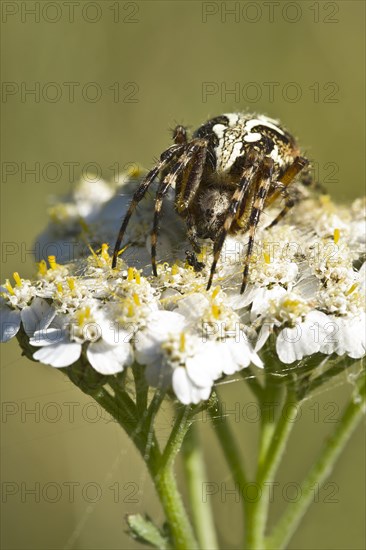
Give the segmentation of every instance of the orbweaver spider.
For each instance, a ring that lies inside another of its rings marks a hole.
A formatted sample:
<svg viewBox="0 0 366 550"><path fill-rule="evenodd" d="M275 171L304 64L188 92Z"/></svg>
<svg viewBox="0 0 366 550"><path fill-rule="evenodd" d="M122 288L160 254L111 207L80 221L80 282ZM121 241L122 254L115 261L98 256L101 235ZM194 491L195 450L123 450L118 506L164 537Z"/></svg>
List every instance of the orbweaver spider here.
<svg viewBox="0 0 366 550"><path fill-rule="evenodd" d="M302 196L296 184L289 187L309 162L300 152L295 140L277 121L262 115L232 113L215 117L200 126L193 134L192 138L188 140L186 129L179 124L173 132L173 144L161 154L159 161L147 174L135 192L122 223L114 249L112 268L116 266L118 252L131 216L154 180L161 175L156 194L151 242L152 271L157 276L156 255L158 227L163 200L171 186L175 191L175 210L185 220L188 238L194 252L187 252L188 261L197 270L204 268L197 258L201 248L198 239L211 239L213 243L213 258L207 288L211 287L216 267L226 236L232 234L248 232L249 237L243 269L241 294L246 288L255 235L262 211L274 202L281 194L285 196L284 207L270 225L276 225ZM302 183L308 186L311 182L307 176Z"/></svg>

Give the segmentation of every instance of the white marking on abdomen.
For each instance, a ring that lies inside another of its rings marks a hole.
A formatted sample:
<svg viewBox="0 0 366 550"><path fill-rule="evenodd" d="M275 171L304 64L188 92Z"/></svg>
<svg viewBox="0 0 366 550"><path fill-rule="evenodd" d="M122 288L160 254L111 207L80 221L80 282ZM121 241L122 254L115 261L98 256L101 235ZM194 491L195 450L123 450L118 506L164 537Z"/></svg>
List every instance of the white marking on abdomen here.
<svg viewBox="0 0 366 550"><path fill-rule="evenodd" d="M273 130L274 130L282 135L285 135L283 131L277 126L275 124L265 117L261 118L248 120L245 125L245 130L247 130L249 134L253 128L259 125L264 126Z"/></svg>
<svg viewBox="0 0 366 550"><path fill-rule="evenodd" d="M244 141L249 142L249 143L259 141L261 138L262 137L260 133L254 132L256 133L249 133L243 137Z"/></svg>

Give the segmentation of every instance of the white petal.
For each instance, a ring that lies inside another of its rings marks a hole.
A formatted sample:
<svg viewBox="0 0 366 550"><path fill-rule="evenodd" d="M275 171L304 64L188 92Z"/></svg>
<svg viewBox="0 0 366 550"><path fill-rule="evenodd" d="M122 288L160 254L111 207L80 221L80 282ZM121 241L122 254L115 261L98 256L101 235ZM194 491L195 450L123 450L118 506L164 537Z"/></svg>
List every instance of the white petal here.
<svg viewBox="0 0 366 550"><path fill-rule="evenodd" d="M55 316L56 312L54 308L48 304L48 302L42 298L36 297L32 302L31 306L26 306L22 309L21 314L21 318L24 328L24 329L28 336L31 336L37 330L42 330L48 327Z"/></svg>
<svg viewBox="0 0 366 550"><path fill-rule="evenodd" d="M72 365L74 363L79 359L81 352L81 344L70 342L63 343L42 347L34 353L33 358L45 364L60 368Z"/></svg>
<svg viewBox="0 0 366 550"><path fill-rule="evenodd" d="M250 304L253 300L258 290L256 286L252 285L248 285L244 293L245 294L240 294L236 288L233 292L226 291L227 299L227 305L234 310L240 309Z"/></svg>
<svg viewBox="0 0 366 550"><path fill-rule="evenodd" d="M297 360L301 360L305 356L311 355L320 351L320 343L315 330L322 330L321 326L317 327L313 322L308 320L308 322L300 323L293 327L283 329L279 334L276 341L276 351L281 361L286 364L289 364Z"/></svg>
<svg viewBox="0 0 366 550"><path fill-rule="evenodd" d="M191 403L196 404L203 400L208 399L211 392L212 385L208 386L204 388L198 388L190 379L185 368L183 367L179 367L174 370L173 374L172 383L173 389L175 393L178 398L182 403L187 405Z"/></svg>
<svg viewBox="0 0 366 550"><path fill-rule="evenodd" d="M123 344L115 346L110 345L101 340L97 342L89 344L86 354L91 366L98 372L105 375L112 374L123 371L125 367L131 364L132 360L132 352L130 344Z"/></svg>
<svg viewBox="0 0 366 550"><path fill-rule="evenodd" d="M223 366L221 358L217 352L213 342L207 342L203 344L201 350L193 356L188 358L186 364L186 368L189 378L193 381L196 386L203 387L212 385L213 380L214 380L221 376Z"/></svg>
<svg viewBox="0 0 366 550"><path fill-rule="evenodd" d="M201 316L205 309L209 308L209 300L203 294L195 293L182 299L178 302L178 306L176 311L180 313L190 321L194 321Z"/></svg>
<svg viewBox="0 0 366 550"><path fill-rule="evenodd" d="M100 333L102 338L106 343L111 345L111 346L127 344L129 343L133 335L133 330L131 329L130 333L120 327L117 323L113 323L110 319L104 318L102 319L98 319L97 322L100 329Z"/></svg>
<svg viewBox="0 0 366 550"><path fill-rule="evenodd" d="M152 313L148 318L148 328L149 332L152 332L157 340L164 341L167 334L176 334L182 331L186 324L186 320L183 315L174 311L168 311L160 310Z"/></svg>
<svg viewBox="0 0 366 550"><path fill-rule="evenodd" d="M344 320L343 337L346 350L347 348L347 353L351 358L358 359L364 357L366 352L366 331L365 314L363 314L358 318L351 319L351 323L346 323Z"/></svg>
<svg viewBox="0 0 366 550"><path fill-rule="evenodd" d="M16 335L19 330L21 320L20 311L12 310L6 306L1 308L0 312L1 314L1 337L0 342L4 343L10 340L14 336Z"/></svg>
<svg viewBox="0 0 366 550"><path fill-rule="evenodd" d="M330 316L327 317L327 323L323 326L326 333L321 343L320 351L327 354L336 353L340 355L346 354L355 359L365 356L366 338L365 314L363 313L358 316L351 318L346 318Z"/></svg>
<svg viewBox="0 0 366 550"><path fill-rule="evenodd" d="M263 368L263 363L259 356L253 350L249 342L242 339L239 341L232 340L228 342L229 347L233 360L237 366L236 371L246 367L251 363L255 364L258 367Z"/></svg>
<svg viewBox="0 0 366 550"><path fill-rule="evenodd" d="M175 393L178 398L183 404L187 404L191 403L191 384L186 371L184 367L179 367L174 370L172 379L172 383L173 389Z"/></svg>
<svg viewBox="0 0 366 550"><path fill-rule="evenodd" d="M30 339L30 344L35 347L56 345L69 342L69 339L66 331L61 328L48 328L41 330L35 331L33 335Z"/></svg>
<svg viewBox="0 0 366 550"><path fill-rule="evenodd" d="M255 347L255 351L258 352L264 346L272 332L273 326L273 324L268 323L264 323L261 328L260 331Z"/></svg>
<svg viewBox="0 0 366 550"><path fill-rule="evenodd" d="M166 341L169 334L177 334L181 332L186 325L185 318L180 314L176 312L159 310L151 314L148 318L146 329L136 332L135 339L136 359L140 364L147 365L158 360L161 353L161 344Z"/></svg>
<svg viewBox="0 0 366 550"><path fill-rule="evenodd" d="M138 332L136 336L135 345L135 354L137 362L141 365L147 365L157 362L161 356L161 349L160 345L156 340L151 333L144 331Z"/></svg>
<svg viewBox="0 0 366 550"><path fill-rule="evenodd" d="M232 340L227 340L227 342L216 342L216 352L220 358L221 362L221 371L225 374L230 375L239 370L239 366L235 359L235 355L234 348L232 350L232 346L236 342Z"/></svg>
<svg viewBox="0 0 366 550"><path fill-rule="evenodd" d="M253 301L251 312L251 318L254 319L258 316L266 313L269 309L271 300L277 301L284 295L288 292L280 285L275 285L272 289L264 288L258 288Z"/></svg>

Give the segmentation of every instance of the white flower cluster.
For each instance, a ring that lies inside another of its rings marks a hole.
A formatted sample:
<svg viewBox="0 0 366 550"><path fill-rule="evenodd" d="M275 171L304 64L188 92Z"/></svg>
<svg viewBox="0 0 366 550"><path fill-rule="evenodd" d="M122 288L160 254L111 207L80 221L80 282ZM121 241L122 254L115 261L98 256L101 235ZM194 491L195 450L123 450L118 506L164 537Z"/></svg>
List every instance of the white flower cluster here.
<svg viewBox="0 0 366 550"><path fill-rule="evenodd" d="M144 244L147 231L141 229L141 217L132 221L129 236L134 242L135 265L140 261L141 269L125 264L126 253L122 252L116 269L111 270L111 258L106 244L85 258L61 266L52 255L40 262L36 282L21 279L17 272L13 274L14 284L7 280L2 288L1 309L1 338L4 343L17 334L21 326L34 349L33 359L55 367L68 367L83 358L99 373L109 376L121 372L135 362L144 368L149 384L171 388L182 403L195 403L208 399L215 381L252 365L262 368L261 350L269 338L274 344L280 363L291 364L315 353L345 355L357 359L365 355L366 342L365 287L365 220L364 201L358 200L349 208L337 207L325 196L317 200L307 200L279 225L272 228L260 227L257 232L255 251L251 262L249 283L244 295L239 294L246 243L246 235L227 238L215 277L216 286L208 292L206 287L211 258L210 247L206 242L200 259L206 267L198 274L177 254L171 261L158 264L158 277L145 276L149 266L144 264L147 254ZM183 250L180 234L172 230L169 247L172 255L175 248ZM84 214L102 223L106 212L98 205L101 219L89 204ZM71 229L66 223L65 235L59 230L60 241ZM143 242L138 242L138 234L143 235ZM151 222L145 215L144 224Z"/></svg>

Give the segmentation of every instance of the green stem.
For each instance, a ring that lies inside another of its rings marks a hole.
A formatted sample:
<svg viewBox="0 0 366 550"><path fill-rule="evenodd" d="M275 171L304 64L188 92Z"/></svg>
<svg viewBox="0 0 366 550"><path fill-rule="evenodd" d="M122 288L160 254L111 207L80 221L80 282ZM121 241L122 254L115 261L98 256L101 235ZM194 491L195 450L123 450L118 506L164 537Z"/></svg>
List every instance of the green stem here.
<svg viewBox="0 0 366 550"><path fill-rule="evenodd" d="M143 367L135 363L132 367L132 370L135 383L136 393L136 406L138 411L142 414L146 411L147 407L148 391L148 386L145 375Z"/></svg>
<svg viewBox="0 0 366 550"><path fill-rule="evenodd" d="M165 448L161 459L157 465L154 461L148 463L149 469L153 479L168 522L174 544L174 549L187 550L194 550L199 548L181 496L178 489L174 469L174 463L176 456L180 449L184 438L191 424L193 415L191 407L183 407L177 417L172 431Z"/></svg>
<svg viewBox="0 0 366 550"><path fill-rule="evenodd" d="M234 481L238 486L239 491L244 489L247 482L247 477L245 471L244 461L241 457L240 451L226 417L222 415L222 409L219 398L217 394L213 394L214 398L208 409L209 414L210 414L213 426L225 457L229 465Z"/></svg>
<svg viewBox="0 0 366 550"><path fill-rule="evenodd" d="M270 415L265 414L262 426L262 431L260 455L256 481L258 494L256 499L247 503L247 526L245 534L245 548L252 550L263 550L264 546L265 529L267 524L270 496L270 488L275 478L276 473L285 449L287 441L293 426L288 408L295 404L295 394L290 384L287 388L287 394L280 414L275 424L273 417L273 410ZM264 412L268 413L266 402Z"/></svg>
<svg viewBox="0 0 366 550"><path fill-rule="evenodd" d="M263 388L258 380L256 375L253 372L250 366L248 366L242 371L241 372L243 378L247 384L258 401L262 401L263 392Z"/></svg>
<svg viewBox="0 0 366 550"><path fill-rule="evenodd" d="M275 528L262 547L268 550L280 550L284 548L292 536L311 503L313 496L314 487L322 484L331 472L337 459L345 446L350 436L363 416L365 404L365 377L363 375L358 384L358 391L357 398L352 400L346 409L338 425L333 434L326 443L317 461L310 470L303 483L302 498L289 506Z"/></svg>
<svg viewBox="0 0 366 550"><path fill-rule="evenodd" d="M175 550L197 550L199 547L194 535L193 530L185 509L181 496L177 487L176 478L172 468L168 468L161 471L150 470L152 476L154 480L155 487L158 494L167 519Z"/></svg>
<svg viewBox="0 0 366 550"><path fill-rule="evenodd" d="M163 455L160 453L154 433L152 437L148 454L146 450L147 442L147 432L151 433L151 420L155 415L157 411L151 411L147 418L148 422L141 427L134 403L130 398L126 398L123 391L118 392L115 387L115 396L110 395L103 387L90 394L105 410L110 413L125 430L137 447L146 463L153 480L168 522L175 549L186 550L196 550L198 546L177 485L173 468L175 459L192 420L189 409L183 408L177 418ZM154 401L156 407L160 406L162 400L158 396ZM123 402L123 410L120 409Z"/></svg>
<svg viewBox="0 0 366 550"><path fill-rule="evenodd" d="M260 437L258 459L258 473L263 467L267 461L268 450L271 444L273 436L277 426L277 408L281 403L283 391L277 380L269 373L266 373L266 382L262 393L262 397L259 403L261 411L261 416Z"/></svg>
<svg viewBox="0 0 366 550"><path fill-rule="evenodd" d="M184 439L193 421L193 408L184 406L177 414L172 431L167 442L163 453L161 465L162 468L170 467L175 459L176 456L182 445Z"/></svg>
<svg viewBox="0 0 366 550"><path fill-rule="evenodd" d="M222 413L222 407L217 393L213 393L208 409L217 438L230 469L238 495L243 496L247 483L247 478L244 461L241 455L241 453L227 419ZM241 498L243 509L243 515L245 527L246 528L247 503L245 498Z"/></svg>
<svg viewBox="0 0 366 550"><path fill-rule="evenodd" d="M204 459L197 431L196 426L192 425L184 441L183 450L183 459L188 491L190 499L193 521L199 544L201 549L208 550L216 550L219 548L216 536L215 525L210 502L203 502L203 491L204 485L207 481Z"/></svg>

